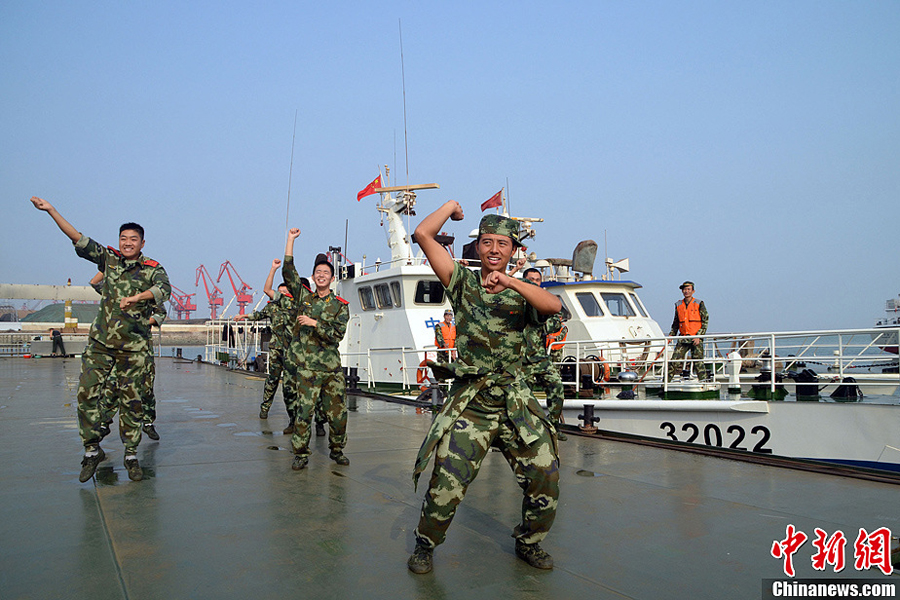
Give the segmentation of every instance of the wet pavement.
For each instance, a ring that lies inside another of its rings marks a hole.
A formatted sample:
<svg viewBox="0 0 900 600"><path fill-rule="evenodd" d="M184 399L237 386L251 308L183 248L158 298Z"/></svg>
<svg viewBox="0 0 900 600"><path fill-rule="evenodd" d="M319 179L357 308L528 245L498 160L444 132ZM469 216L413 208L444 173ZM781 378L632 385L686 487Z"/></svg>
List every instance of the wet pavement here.
<svg viewBox="0 0 900 600"><path fill-rule="evenodd" d="M784 578L782 561L769 555L774 541L781 541L789 524L811 538L793 557L798 579L864 577L900 583L900 577L853 570L853 544L859 528L900 530L897 510L898 486L781 469L613 441L572 437L561 445L561 499L555 526L543 545L556 559L554 571L537 571L514 557L511 532L521 513L521 493L500 453L490 453L458 512L445 543L435 551L435 572L417 577L406 570L427 473L417 494L411 480L414 458L431 419L408 406L357 397L349 419L348 467L340 467L328 459L327 438L313 438L309 468L292 472L289 436L280 433L288 422L279 393L268 420L257 419L264 381L209 365L160 359L157 380L159 443L143 438L138 454L146 479L131 483L123 467L123 447L115 432L102 443L108 457L88 483L78 483L82 450L75 419L75 395L80 366L79 359L0 359L0 599L9 599L342 598L637 598L760 598L763 579ZM847 536L847 567L840 573L812 569L814 528Z"/></svg>

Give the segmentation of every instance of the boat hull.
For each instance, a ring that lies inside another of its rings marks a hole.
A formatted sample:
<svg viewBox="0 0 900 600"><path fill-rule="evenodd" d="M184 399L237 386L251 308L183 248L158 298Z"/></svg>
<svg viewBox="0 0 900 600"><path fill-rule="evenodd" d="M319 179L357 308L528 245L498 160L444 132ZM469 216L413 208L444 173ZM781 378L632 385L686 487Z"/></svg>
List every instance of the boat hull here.
<svg viewBox="0 0 900 600"><path fill-rule="evenodd" d="M863 468L900 473L900 405L749 401L745 400L681 401L627 400L581 401L581 411L566 407L563 414L566 423L572 425L580 424L578 416L585 413L583 405L590 404L599 420L594 426L601 430L652 439L713 447L784 458L822 461Z"/></svg>

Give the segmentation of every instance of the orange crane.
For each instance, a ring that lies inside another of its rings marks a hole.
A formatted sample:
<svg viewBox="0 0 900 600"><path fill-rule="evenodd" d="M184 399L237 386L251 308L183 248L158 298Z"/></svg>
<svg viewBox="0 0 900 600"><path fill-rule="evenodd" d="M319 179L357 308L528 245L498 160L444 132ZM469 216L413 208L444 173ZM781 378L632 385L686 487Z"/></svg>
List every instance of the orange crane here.
<svg viewBox="0 0 900 600"><path fill-rule="evenodd" d="M178 320L189 319L191 318L191 313L197 310L196 304L191 303L191 299L196 293L187 294L172 284L172 291L170 299L173 307L176 312Z"/></svg>
<svg viewBox="0 0 900 600"><path fill-rule="evenodd" d="M240 277L233 265L227 259L220 267L220 271L216 283L220 281L223 275L227 273L229 281L235 293L236 299L239 309L239 314L244 315L246 306L252 302L252 294L248 294L247 291L254 289L246 284ZM232 277L232 272L241 284L240 290L237 288Z"/></svg>
<svg viewBox="0 0 900 600"><path fill-rule="evenodd" d="M196 277L195 286L198 286L202 277L211 312L211 319L215 320L217 316L217 308L222 306L224 302L221 296L222 292L212 281L211 277L203 264L196 269ZM212 286L212 292L209 288L210 283Z"/></svg>

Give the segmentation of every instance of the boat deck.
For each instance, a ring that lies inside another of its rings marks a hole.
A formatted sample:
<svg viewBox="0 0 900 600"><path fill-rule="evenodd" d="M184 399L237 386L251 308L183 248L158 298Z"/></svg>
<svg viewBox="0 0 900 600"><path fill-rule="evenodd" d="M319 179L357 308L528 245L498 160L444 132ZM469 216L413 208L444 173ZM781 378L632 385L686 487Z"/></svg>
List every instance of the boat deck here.
<svg viewBox="0 0 900 600"><path fill-rule="evenodd" d="M798 578L869 578L900 584L900 577L853 569L853 543L859 528L900 530L896 506L898 486L725 460L616 441L571 436L561 447L561 499L555 526L543 545L556 559L553 571L537 571L514 557L511 530L520 517L521 493L500 453L490 453L459 511L445 543L436 550L434 573L416 577L406 569L426 477L417 494L410 481L414 458L431 418L412 407L356 397L349 421L348 468L328 460L327 438L315 438L309 468L292 472L289 437L280 433L287 421L279 395L267 421L256 418L264 381L210 365L162 359L158 361L159 443L144 438L138 453L146 479L130 483L122 465L123 446L114 433L103 444L108 456L91 482L78 483L81 449L75 418L75 399L80 363L78 359L30 359L0 359L0 599L16 599L329 598L589 598L612 599L708 598L760 598L763 579L784 578L781 561L769 556L773 542L782 540L789 523L811 538L793 557ZM814 571L810 561L815 527L847 536L847 567L840 573Z"/></svg>

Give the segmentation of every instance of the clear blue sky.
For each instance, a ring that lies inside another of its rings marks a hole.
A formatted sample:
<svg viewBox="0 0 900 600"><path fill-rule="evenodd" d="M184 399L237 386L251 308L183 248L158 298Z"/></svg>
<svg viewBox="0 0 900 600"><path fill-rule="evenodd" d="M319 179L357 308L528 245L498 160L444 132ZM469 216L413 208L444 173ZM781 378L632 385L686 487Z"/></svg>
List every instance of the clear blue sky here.
<svg viewBox="0 0 900 600"><path fill-rule="evenodd" d="M683 279L693 279L711 314L713 332L868 327L900 288L900 2L758 1L728 2L55 2L4 2L0 7L0 195L3 205L0 281L10 283L86 283L94 272L47 217L30 206L31 195L47 198L81 231L106 244L116 244L118 224L134 219L147 228L145 254L162 262L176 286L193 293L196 267L202 263L215 275L227 259L259 294L272 258L282 256L294 119L298 114L288 221L304 230L297 251L301 268L330 245L342 245L348 220L351 259L389 257L372 196L357 204L355 195L388 163L405 183L404 125L398 21L403 27L410 183L438 182L442 189L419 194L419 216L450 198L462 202L468 219L446 229L460 238L477 225L480 204L508 183L513 214L546 218L530 248L542 256L568 257L578 240L594 239L616 259L629 257L646 305L666 329Z"/></svg>

